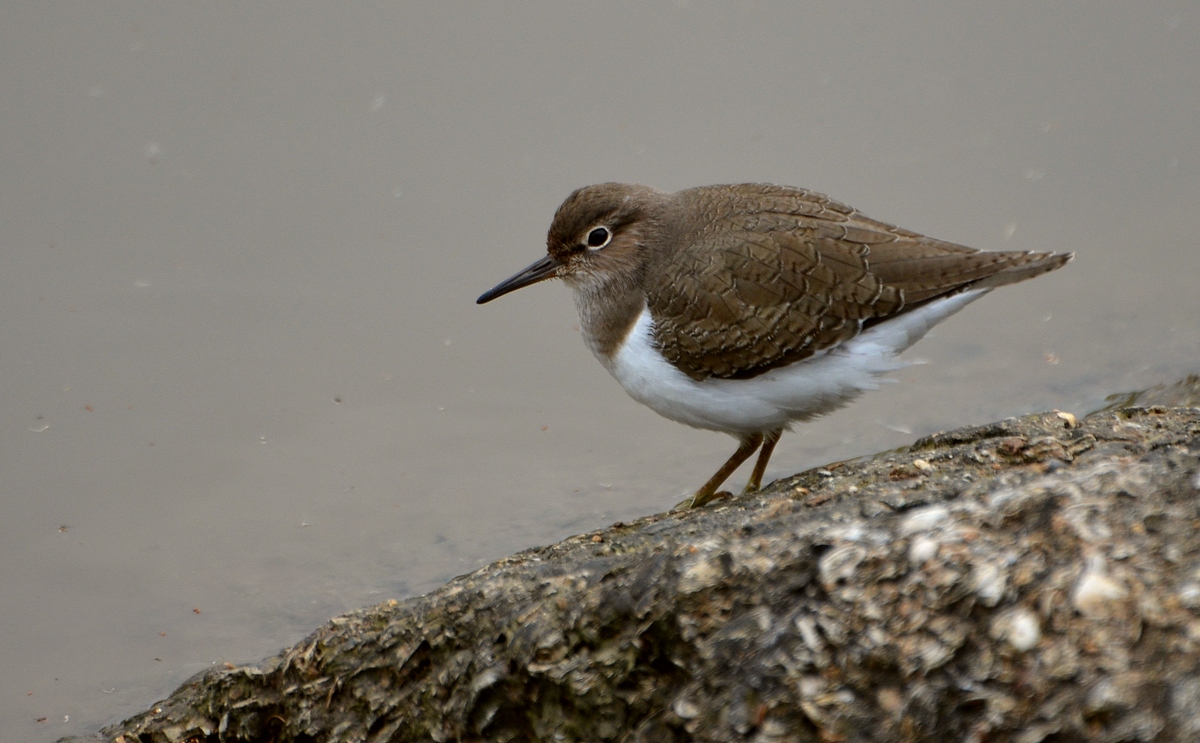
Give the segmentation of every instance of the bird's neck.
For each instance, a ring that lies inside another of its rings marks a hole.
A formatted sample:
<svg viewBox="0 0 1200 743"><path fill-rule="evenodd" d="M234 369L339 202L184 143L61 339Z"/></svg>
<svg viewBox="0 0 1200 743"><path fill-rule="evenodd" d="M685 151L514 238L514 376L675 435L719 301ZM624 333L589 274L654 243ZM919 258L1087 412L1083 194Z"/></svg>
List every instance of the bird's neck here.
<svg viewBox="0 0 1200 743"><path fill-rule="evenodd" d="M604 280L594 280L572 286L574 297L580 320L582 333L587 346L600 361L607 365L624 343L646 305L646 294L636 282L627 278L611 277Z"/></svg>

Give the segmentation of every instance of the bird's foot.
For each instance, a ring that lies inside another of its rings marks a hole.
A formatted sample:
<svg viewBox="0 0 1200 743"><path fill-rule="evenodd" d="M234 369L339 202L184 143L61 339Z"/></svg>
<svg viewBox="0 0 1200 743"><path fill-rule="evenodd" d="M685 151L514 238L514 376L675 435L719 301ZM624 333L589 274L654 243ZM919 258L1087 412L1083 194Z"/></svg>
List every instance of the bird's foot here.
<svg viewBox="0 0 1200 743"><path fill-rule="evenodd" d="M733 494L729 491L721 491L709 494L699 492L675 505L671 510L673 511L682 511L702 507L714 501L727 498L731 498Z"/></svg>

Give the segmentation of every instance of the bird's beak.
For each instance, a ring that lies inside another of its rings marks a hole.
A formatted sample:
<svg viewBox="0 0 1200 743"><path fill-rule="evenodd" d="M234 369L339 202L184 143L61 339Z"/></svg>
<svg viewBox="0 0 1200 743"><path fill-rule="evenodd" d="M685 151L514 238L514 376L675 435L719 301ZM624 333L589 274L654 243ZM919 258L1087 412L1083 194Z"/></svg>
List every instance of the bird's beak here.
<svg viewBox="0 0 1200 743"><path fill-rule="evenodd" d="M561 263L548 255L541 258L518 273L503 281L477 298L477 304L483 304L513 291L538 282L555 277Z"/></svg>

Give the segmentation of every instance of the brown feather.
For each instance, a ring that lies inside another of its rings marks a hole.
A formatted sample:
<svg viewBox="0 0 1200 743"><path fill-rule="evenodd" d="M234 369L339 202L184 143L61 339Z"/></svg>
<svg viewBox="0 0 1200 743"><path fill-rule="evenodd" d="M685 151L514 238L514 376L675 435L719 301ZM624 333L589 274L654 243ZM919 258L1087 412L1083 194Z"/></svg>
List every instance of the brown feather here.
<svg viewBox="0 0 1200 743"><path fill-rule="evenodd" d="M929 301L974 287L989 287L1023 280L1063 265L1071 256L1051 253L985 252L926 237L869 218L812 191L760 184L692 188L673 195L689 226L649 260L643 288L655 323L655 338L664 356L692 378L748 378L807 358L856 336L865 327Z"/></svg>

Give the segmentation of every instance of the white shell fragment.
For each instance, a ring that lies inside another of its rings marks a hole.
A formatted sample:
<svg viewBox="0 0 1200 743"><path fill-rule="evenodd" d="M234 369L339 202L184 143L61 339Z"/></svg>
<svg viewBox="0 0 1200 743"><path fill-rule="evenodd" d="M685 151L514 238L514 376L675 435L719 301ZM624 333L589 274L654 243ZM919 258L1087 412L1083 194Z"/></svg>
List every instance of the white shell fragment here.
<svg viewBox="0 0 1200 743"><path fill-rule="evenodd" d="M1080 578L1072 594L1072 605L1082 614L1089 617L1104 617L1110 614L1115 603L1125 598L1128 594L1127 590L1119 583L1107 574L1102 559L1094 558L1089 560L1088 567Z"/></svg>
<svg viewBox="0 0 1200 743"><path fill-rule="evenodd" d="M939 543L934 539L927 537L918 537L912 541L909 550L909 559L911 564L918 566L923 564L937 555L939 547Z"/></svg>
<svg viewBox="0 0 1200 743"><path fill-rule="evenodd" d="M899 527L900 536L909 536L915 533L928 530L945 521L949 515L949 510L943 506L927 506L912 511L901 523Z"/></svg>
<svg viewBox="0 0 1200 743"><path fill-rule="evenodd" d="M992 563L983 563L975 566L973 572L973 588L978 597L981 604L988 607L995 607L1003 597L1007 586L1007 575L1000 567Z"/></svg>
<svg viewBox="0 0 1200 743"><path fill-rule="evenodd" d="M1004 640L1015 650L1019 652L1026 652L1036 647L1042 638L1041 623L1037 615L1026 607L1017 607L998 616L993 622L991 633L993 637Z"/></svg>

